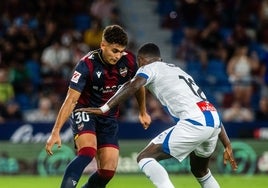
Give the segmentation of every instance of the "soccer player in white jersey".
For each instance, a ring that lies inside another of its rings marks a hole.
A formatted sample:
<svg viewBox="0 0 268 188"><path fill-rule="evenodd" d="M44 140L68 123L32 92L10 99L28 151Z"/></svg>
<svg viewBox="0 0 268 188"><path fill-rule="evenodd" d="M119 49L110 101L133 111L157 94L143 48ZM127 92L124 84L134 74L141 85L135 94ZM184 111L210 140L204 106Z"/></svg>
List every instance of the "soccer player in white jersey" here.
<svg viewBox="0 0 268 188"><path fill-rule="evenodd" d="M141 169L157 188L175 188L170 180L167 172L158 161L169 158L174 157L180 162L188 156L190 157L190 161L191 171L200 184L202 188L220 188L218 183L211 173L208 167L210 157L214 151L219 137L225 149L224 154L224 165L229 161L233 170L237 170L237 164L234 158L230 141L221 122L219 115L216 109L207 99L205 95L202 91L196 84L192 77L175 65L163 62L161 58L158 46L152 43L147 43L138 50L137 58L140 67L135 76L132 80L124 84L108 102L99 108L88 108L78 109L95 114L104 114L117 104L123 101L128 97L136 92L140 87L145 86L161 103L177 121L176 125L162 132L149 143L139 154L137 158L138 164ZM145 129L149 127L145 125Z"/></svg>

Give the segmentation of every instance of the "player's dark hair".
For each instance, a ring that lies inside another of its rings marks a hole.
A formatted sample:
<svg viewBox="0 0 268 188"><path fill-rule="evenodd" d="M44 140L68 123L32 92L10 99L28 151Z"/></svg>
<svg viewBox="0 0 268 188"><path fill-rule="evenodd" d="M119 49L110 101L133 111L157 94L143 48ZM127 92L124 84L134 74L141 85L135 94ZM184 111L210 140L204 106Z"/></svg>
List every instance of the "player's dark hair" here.
<svg viewBox="0 0 268 188"><path fill-rule="evenodd" d="M161 57L160 50L158 46L156 44L152 43L147 43L145 44L139 48L138 53L138 55L141 55L149 57Z"/></svg>
<svg viewBox="0 0 268 188"><path fill-rule="evenodd" d="M111 44L118 44L123 46L127 46L128 42L128 38L127 34L121 26L117 25L109 25L111 26L106 26L104 30L103 35L104 40Z"/></svg>

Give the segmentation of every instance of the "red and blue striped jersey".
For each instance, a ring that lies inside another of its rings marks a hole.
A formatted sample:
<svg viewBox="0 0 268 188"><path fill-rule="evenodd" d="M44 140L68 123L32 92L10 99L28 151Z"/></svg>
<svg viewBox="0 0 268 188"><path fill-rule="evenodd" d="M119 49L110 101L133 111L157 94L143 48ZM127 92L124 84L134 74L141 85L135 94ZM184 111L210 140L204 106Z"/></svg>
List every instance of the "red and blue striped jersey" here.
<svg viewBox="0 0 268 188"><path fill-rule="evenodd" d="M131 52L127 51L115 65L111 65L106 63L102 58L101 49L90 52L79 61L75 68L71 79L69 87L81 93L81 95L75 108L86 107L99 107L108 101L123 84L133 78L138 68L136 61L135 55ZM118 105L105 114L107 116L114 117L118 117L119 113Z"/></svg>

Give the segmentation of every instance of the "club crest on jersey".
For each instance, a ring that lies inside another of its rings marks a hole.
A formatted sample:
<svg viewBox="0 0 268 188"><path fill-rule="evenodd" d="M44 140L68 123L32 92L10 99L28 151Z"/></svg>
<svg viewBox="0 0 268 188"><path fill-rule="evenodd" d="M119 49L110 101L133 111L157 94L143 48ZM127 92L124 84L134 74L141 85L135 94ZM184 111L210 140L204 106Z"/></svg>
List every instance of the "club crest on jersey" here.
<svg viewBox="0 0 268 188"><path fill-rule="evenodd" d="M82 123L78 125L78 130L80 130L80 131L84 128L84 124Z"/></svg>
<svg viewBox="0 0 268 188"><path fill-rule="evenodd" d="M128 71L127 67L123 67L125 68L121 68L120 67L119 72L122 77L125 77L126 76Z"/></svg>
<svg viewBox="0 0 268 188"><path fill-rule="evenodd" d="M82 74L77 71L74 71L73 75L72 76L71 81L75 83L78 83L78 81L81 75Z"/></svg>

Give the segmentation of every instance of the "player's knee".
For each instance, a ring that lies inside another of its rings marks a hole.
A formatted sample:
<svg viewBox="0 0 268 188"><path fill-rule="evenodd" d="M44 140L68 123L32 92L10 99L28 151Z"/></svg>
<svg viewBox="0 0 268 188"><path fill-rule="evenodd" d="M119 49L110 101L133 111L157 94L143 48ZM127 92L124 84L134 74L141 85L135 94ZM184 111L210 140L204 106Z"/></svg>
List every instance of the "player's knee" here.
<svg viewBox="0 0 268 188"><path fill-rule="evenodd" d="M153 158L158 161L161 159L161 153L155 152L141 151L143 152L139 153L136 159L139 164L139 161L145 158Z"/></svg>
<svg viewBox="0 0 268 188"><path fill-rule="evenodd" d="M78 156L84 156L91 157L91 158L95 157L96 153L96 149L91 147L85 147L81 148L78 152Z"/></svg>
<svg viewBox="0 0 268 188"><path fill-rule="evenodd" d="M138 162L144 158L147 158L147 156L145 152L140 152L142 153L139 153L136 159L137 161L137 163L140 163Z"/></svg>
<svg viewBox="0 0 268 188"><path fill-rule="evenodd" d="M191 165L191 170L192 174L196 177L202 177L206 175L208 173L208 169L203 169L192 166Z"/></svg>
<svg viewBox="0 0 268 188"><path fill-rule="evenodd" d="M103 169L99 169L98 172L99 176L103 178L104 179L112 179L115 174L115 170L109 170Z"/></svg>

